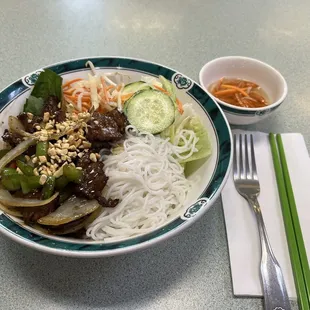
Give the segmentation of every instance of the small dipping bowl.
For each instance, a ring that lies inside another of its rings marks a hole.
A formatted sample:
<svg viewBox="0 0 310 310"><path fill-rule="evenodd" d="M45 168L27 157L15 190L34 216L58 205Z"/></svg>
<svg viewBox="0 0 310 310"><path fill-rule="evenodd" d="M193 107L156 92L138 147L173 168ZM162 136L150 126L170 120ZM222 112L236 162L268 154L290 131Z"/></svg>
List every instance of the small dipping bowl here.
<svg viewBox="0 0 310 310"><path fill-rule="evenodd" d="M199 80L201 85L204 89L220 106L224 112L230 124L237 125L246 125L255 123L264 119L276 110L283 102L287 94L287 84L283 76L276 69L261 61L251 58L239 56L227 56L225 57L217 58L205 64L202 68L199 74ZM267 107L253 108L248 108L236 106L225 102L213 96L209 89L212 84L224 77L227 78L235 78L249 81L258 84L267 94L270 103Z"/></svg>

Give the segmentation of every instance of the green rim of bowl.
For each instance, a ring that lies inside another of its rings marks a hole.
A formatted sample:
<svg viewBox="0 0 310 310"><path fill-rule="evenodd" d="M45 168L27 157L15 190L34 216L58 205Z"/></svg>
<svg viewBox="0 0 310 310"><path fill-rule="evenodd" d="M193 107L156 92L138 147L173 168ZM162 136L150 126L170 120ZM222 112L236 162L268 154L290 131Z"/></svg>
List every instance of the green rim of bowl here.
<svg viewBox="0 0 310 310"><path fill-rule="evenodd" d="M29 241L35 248L55 253L66 255L70 252L74 253L81 252L85 253L106 252L117 252L117 250L129 248L142 244L150 244L157 239L168 233L185 226L188 221L187 218L191 218L193 214L188 217L188 211L196 213L201 208L209 208L211 199L212 201L219 195L220 191L224 184L227 177L231 162L231 133L225 117L219 107L199 85L187 77L171 69L161 65L147 61L129 58L113 57L91 57L74 60L71 60L45 67L54 71L60 75L85 70L86 61L91 60L95 67L134 71L156 76L162 75L170 81L173 77L177 87L186 91L204 110L212 121L215 133L218 141L219 153L217 165L212 178L205 191L201 196L208 205L201 203L201 199L187 209L185 217L179 217L161 228L148 234L136 237L132 239L109 244L93 244L59 241L54 239L50 239L29 231L21 226L17 224L4 214L0 214L0 230L9 236L24 244L29 245ZM36 77L42 69L40 69L11 84L0 93L0 112L20 95L29 89L34 82Z"/></svg>

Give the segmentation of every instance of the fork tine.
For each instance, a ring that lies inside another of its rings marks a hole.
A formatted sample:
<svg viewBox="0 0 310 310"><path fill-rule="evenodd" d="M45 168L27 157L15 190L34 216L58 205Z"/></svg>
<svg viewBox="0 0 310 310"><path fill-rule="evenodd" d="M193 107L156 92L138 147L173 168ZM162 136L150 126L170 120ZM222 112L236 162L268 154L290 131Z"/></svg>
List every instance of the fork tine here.
<svg viewBox="0 0 310 310"><path fill-rule="evenodd" d="M237 136L235 133L233 137L234 144L234 148L233 163L233 174L235 179L237 179L239 176L237 160L237 144L238 146L237 140Z"/></svg>
<svg viewBox="0 0 310 310"><path fill-rule="evenodd" d="M253 136L251 133L250 137L251 143L251 153L252 169L252 174L254 179L257 180L258 180L257 173L255 157L254 148Z"/></svg>
<svg viewBox="0 0 310 310"><path fill-rule="evenodd" d="M252 177L250 169L249 159L248 142L248 135L245 134L244 136L245 142L245 176L247 179L251 179Z"/></svg>
<svg viewBox="0 0 310 310"><path fill-rule="evenodd" d="M240 174L240 178L245 178L245 175L243 161L243 149L242 147L243 141L241 133L239 136L239 164Z"/></svg>

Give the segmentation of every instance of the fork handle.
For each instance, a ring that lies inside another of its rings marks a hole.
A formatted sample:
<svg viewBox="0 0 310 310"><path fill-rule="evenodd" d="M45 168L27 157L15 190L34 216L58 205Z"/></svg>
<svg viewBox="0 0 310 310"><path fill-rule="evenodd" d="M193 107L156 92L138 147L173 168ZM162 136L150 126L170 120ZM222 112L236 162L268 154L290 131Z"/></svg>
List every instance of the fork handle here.
<svg viewBox="0 0 310 310"><path fill-rule="evenodd" d="M260 207L256 196L253 198L248 200L250 205L253 207L256 217L258 225L260 239L261 245L261 263L260 267L262 283L263 287L264 297L265 310L291 310L291 307L286 288L282 272L279 264L274 255L269 242Z"/></svg>

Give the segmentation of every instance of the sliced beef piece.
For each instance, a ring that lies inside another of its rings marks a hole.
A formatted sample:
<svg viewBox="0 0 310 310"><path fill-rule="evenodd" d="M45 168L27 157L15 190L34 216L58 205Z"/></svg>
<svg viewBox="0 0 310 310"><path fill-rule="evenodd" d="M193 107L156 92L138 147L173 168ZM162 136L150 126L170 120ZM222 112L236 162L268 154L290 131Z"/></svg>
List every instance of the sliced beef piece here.
<svg viewBox="0 0 310 310"><path fill-rule="evenodd" d="M93 141L91 147L91 152L95 153L99 153L101 151L99 150L105 149L109 150L111 147L110 143L105 141Z"/></svg>
<svg viewBox="0 0 310 310"><path fill-rule="evenodd" d="M50 116L54 115L56 112L60 110L60 108L58 108L59 100L56 96L52 95L51 95L45 100L43 110L43 115L45 112L49 112Z"/></svg>
<svg viewBox="0 0 310 310"><path fill-rule="evenodd" d="M117 141L123 137L124 129L127 123L126 117L123 114L116 110L114 110L106 114L101 114L97 112L94 113L91 119L88 123L88 131L86 135L87 139L91 142L96 141Z"/></svg>
<svg viewBox="0 0 310 310"><path fill-rule="evenodd" d="M3 141L8 144L12 147L14 147L23 141L23 137L16 133L11 132L7 129L6 128L2 136Z"/></svg>
<svg viewBox="0 0 310 310"><path fill-rule="evenodd" d="M59 102L60 102L57 96L51 95L45 101L43 110L43 114L48 111L51 117L54 116L57 123L60 123L65 121L66 117L65 111L62 111L58 106Z"/></svg>
<svg viewBox="0 0 310 310"><path fill-rule="evenodd" d="M77 196L84 197L88 199L95 199L104 207L114 207L118 204L118 200L110 200L112 199L107 200L103 197L101 193L109 178L105 174L103 170L104 166L103 162L97 162L95 163L89 160L89 156L90 155L86 154L78 161L77 166L83 167L83 176L81 182L75 186L74 191Z"/></svg>
<svg viewBox="0 0 310 310"><path fill-rule="evenodd" d="M28 113L20 113L22 114L18 115L18 118L23 125L25 129L26 132L33 133L36 131L35 126L39 125L42 121L42 117L40 116L34 116L30 119L27 114Z"/></svg>
<svg viewBox="0 0 310 310"><path fill-rule="evenodd" d="M24 153L24 155L27 155L31 157L33 155L35 155L36 151L36 145L33 145L29 147Z"/></svg>
<svg viewBox="0 0 310 310"><path fill-rule="evenodd" d="M30 224L36 223L38 219L45 216L54 211L58 208L59 204L59 199L58 197L54 199L54 200L47 204L43 206L30 208L20 208L24 219L25 223ZM15 193L14 196L16 197L32 199L41 199L41 191L39 190L35 190L27 194L24 194L20 191Z"/></svg>
<svg viewBox="0 0 310 310"><path fill-rule="evenodd" d="M123 134L125 133L125 127L129 124L125 115L117 110L118 109L114 109L106 114L108 116L112 118L117 124L120 132Z"/></svg>
<svg viewBox="0 0 310 310"><path fill-rule="evenodd" d="M107 207L112 208L116 207L119 202L119 200L117 199L107 199L104 197L100 195L101 196L97 196L96 198L99 203L102 207Z"/></svg>
<svg viewBox="0 0 310 310"><path fill-rule="evenodd" d="M90 159L90 157L88 153L84 154L81 158L79 158L76 164L76 166L81 167L82 167L83 171L83 173L85 173L84 171L86 171L88 167L92 162Z"/></svg>
<svg viewBox="0 0 310 310"><path fill-rule="evenodd" d="M89 199L95 199L98 194L98 192L101 196L101 192L108 180L108 178L105 174L103 170L104 164L101 162L90 162L87 167L83 167L83 175L80 184L76 184L75 191L77 195L83 196ZM86 161L82 163L86 163Z"/></svg>
<svg viewBox="0 0 310 310"><path fill-rule="evenodd" d="M59 110L60 111L56 111L55 114L55 122L57 123L61 123L65 121L66 119L66 115L65 111Z"/></svg>
<svg viewBox="0 0 310 310"><path fill-rule="evenodd" d="M3 134L2 138L4 142L9 144L13 148L23 141L23 137L15 133L13 133L9 131L6 129ZM31 156L35 154L36 150L36 146L34 145L32 146L31 146L23 153L26 155Z"/></svg>
<svg viewBox="0 0 310 310"><path fill-rule="evenodd" d="M17 191L13 194L13 196L18 198L35 199L39 199L39 200L41 199L41 195L42 195L40 190L37 189L32 191L27 194L23 194L23 192L21 190Z"/></svg>

